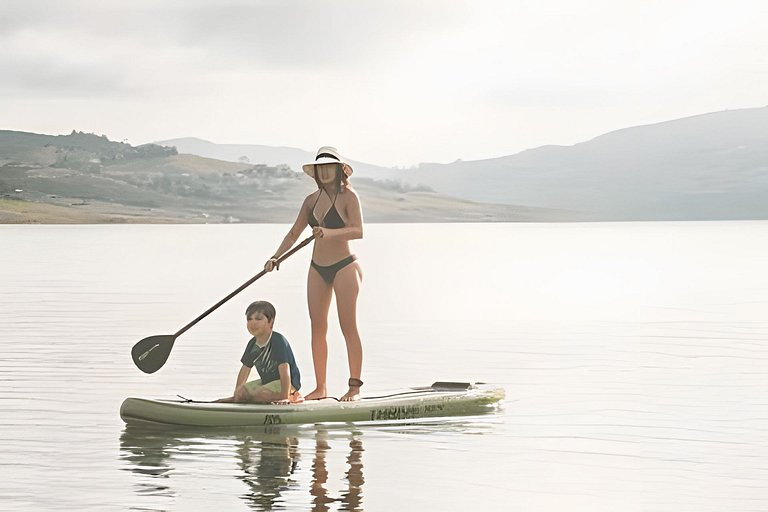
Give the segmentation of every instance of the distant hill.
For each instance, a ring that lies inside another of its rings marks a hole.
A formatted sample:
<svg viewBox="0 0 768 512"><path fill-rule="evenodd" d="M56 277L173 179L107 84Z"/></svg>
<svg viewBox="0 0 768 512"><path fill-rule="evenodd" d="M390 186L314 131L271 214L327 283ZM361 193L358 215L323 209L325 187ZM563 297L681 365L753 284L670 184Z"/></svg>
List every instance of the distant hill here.
<svg viewBox="0 0 768 512"><path fill-rule="evenodd" d="M573 146L545 146L500 158L444 164L421 164L418 169L396 174L399 178L411 183L424 183L440 193L477 201L512 204L577 211L587 218L600 220L768 219L768 107L718 112L644 126L622 129Z"/></svg>
<svg viewBox="0 0 768 512"><path fill-rule="evenodd" d="M398 170L352 161L355 171L353 183L363 199L366 220L375 222L669 220L768 219L768 107L718 112L614 131L573 146L544 146L501 158L445 164L424 163L413 169ZM291 222L302 199L316 185L300 171L301 164L312 161L314 154L297 148L220 144L192 138L174 139L135 147L83 132L55 136L0 130L0 222L55 221L75 222Z"/></svg>
<svg viewBox="0 0 768 512"><path fill-rule="evenodd" d="M284 163L269 165L245 161L233 162L180 153L175 148L154 144L137 146L111 141L106 137L80 132L56 136L0 130L0 223L32 222L55 223L141 222L292 222L304 197L317 187L303 172L296 172ZM374 222L403 222L553 220L569 218L570 213L542 209L478 203L437 194L422 186L415 186L393 181L380 181L356 176L355 186L363 201L365 219Z"/></svg>
<svg viewBox="0 0 768 512"><path fill-rule="evenodd" d="M135 147L125 143L110 141L106 136L74 131L67 135L48 135L5 130L0 130L0 165L11 163L22 163L38 165L48 165L56 167L83 168L93 167L92 163L100 165L126 160L177 155L176 149L153 144L146 144Z"/></svg>
<svg viewBox="0 0 768 512"><path fill-rule="evenodd" d="M397 170L360 162L354 162L356 177L367 177L413 187L426 187L443 195L484 203L515 205L567 212L565 217L555 215L559 220L669 220L768 219L768 107L711 113L649 125L618 130L572 146L545 146L498 158L473 161L460 161L448 164L424 163L413 169ZM246 156L250 162L272 165L283 162L295 170L315 157L312 153L298 149L263 146L218 144L198 139L173 139L158 144L174 146L178 151L236 162Z"/></svg>
<svg viewBox="0 0 768 512"><path fill-rule="evenodd" d="M185 153L233 162L240 162L245 161L255 164L262 164L273 166L283 164L300 173L303 164L313 161L316 153L295 148L258 145L232 144L220 144L193 137L188 137L159 141L153 143L164 146L173 147L180 153ZM358 161L350 160L349 163L354 167L355 177L364 177L376 179L392 179L395 175L395 170Z"/></svg>

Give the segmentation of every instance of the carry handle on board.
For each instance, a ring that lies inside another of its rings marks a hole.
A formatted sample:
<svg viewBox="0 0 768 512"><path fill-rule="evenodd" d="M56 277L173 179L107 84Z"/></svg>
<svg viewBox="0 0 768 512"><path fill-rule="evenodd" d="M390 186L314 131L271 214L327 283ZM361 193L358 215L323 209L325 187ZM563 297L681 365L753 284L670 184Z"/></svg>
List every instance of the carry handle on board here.
<svg viewBox="0 0 768 512"><path fill-rule="evenodd" d="M134 345L131 352L133 361L139 369L146 373L154 373L164 365L168 358L176 338L185 332L233 297L267 273L265 269L258 274L254 276L191 322L172 335L157 335L144 338ZM314 238L314 234L277 259L276 266L296 252L311 242Z"/></svg>

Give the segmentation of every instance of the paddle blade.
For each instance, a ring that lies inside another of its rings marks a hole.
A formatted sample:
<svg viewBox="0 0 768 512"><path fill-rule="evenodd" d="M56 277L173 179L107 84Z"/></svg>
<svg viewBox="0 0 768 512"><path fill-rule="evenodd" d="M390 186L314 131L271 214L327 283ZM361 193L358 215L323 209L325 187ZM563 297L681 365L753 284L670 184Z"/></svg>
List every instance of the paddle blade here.
<svg viewBox="0 0 768 512"><path fill-rule="evenodd" d="M168 358L176 338L176 335L157 335L149 337L143 339L134 345L131 352L133 360L137 367L144 372L150 374L155 372L163 366Z"/></svg>

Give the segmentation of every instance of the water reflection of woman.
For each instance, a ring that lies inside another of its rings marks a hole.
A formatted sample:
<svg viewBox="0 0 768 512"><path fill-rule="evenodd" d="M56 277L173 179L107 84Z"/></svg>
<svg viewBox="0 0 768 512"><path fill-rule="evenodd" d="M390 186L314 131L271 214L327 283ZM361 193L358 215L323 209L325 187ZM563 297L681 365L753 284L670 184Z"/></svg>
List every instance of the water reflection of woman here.
<svg viewBox="0 0 768 512"><path fill-rule="evenodd" d="M360 432L350 432L349 441L350 450L346 460L349 467L346 473L347 490L338 498L331 498L326 487L329 474L326 461L326 456L331 447L328 441L328 431L318 427L315 438L315 455L312 467L313 480L310 489L310 493L313 497L313 512L325 512L329 510L329 504L336 502L343 504L340 510L351 511L363 510L362 503L362 487L364 483L362 459L363 447Z"/></svg>

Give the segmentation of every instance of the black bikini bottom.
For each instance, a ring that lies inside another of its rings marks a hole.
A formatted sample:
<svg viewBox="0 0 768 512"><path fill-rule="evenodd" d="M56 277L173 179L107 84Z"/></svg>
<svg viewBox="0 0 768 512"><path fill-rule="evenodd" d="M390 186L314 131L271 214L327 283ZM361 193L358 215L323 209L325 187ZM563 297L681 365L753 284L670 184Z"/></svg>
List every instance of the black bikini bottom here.
<svg viewBox="0 0 768 512"><path fill-rule="evenodd" d="M351 255L329 266L321 266L312 261L311 266L317 271L327 284L332 284L336 275L339 271L353 262L358 259L355 255Z"/></svg>

